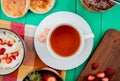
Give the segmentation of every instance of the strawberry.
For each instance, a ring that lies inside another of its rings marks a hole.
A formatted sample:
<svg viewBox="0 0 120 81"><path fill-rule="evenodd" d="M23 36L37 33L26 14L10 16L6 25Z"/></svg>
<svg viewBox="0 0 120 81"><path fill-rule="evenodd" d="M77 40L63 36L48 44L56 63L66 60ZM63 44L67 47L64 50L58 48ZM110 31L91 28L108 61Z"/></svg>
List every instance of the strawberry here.
<svg viewBox="0 0 120 81"><path fill-rule="evenodd" d="M3 45L7 44L7 41L6 40L2 40L1 45Z"/></svg>
<svg viewBox="0 0 120 81"><path fill-rule="evenodd" d="M99 78L101 78L105 77L105 73L103 72L99 72L95 75Z"/></svg>
<svg viewBox="0 0 120 81"><path fill-rule="evenodd" d="M17 51L13 52L12 51L11 55L18 56L19 54L19 52Z"/></svg>
<svg viewBox="0 0 120 81"><path fill-rule="evenodd" d="M16 50L14 53L15 56L18 56L19 54L18 50L17 52Z"/></svg>
<svg viewBox="0 0 120 81"><path fill-rule="evenodd" d="M11 58L7 58L6 61L7 64L9 64L13 61L12 60Z"/></svg>
<svg viewBox="0 0 120 81"><path fill-rule="evenodd" d="M90 74L89 74L87 78L89 81L93 81L96 77L94 75Z"/></svg>
<svg viewBox="0 0 120 81"><path fill-rule="evenodd" d="M13 47L13 43L10 41L8 41L7 45L11 47L12 45Z"/></svg>
<svg viewBox="0 0 120 81"><path fill-rule="evenodd" d="M0 37L0 45L2 43L2 39Z"/></svg>
<svg viewBox="0 0 120 81"><path fill-rule="evenodd" d="M57 81L55 76L49 76L46 81Z"/></svg>
<svg viewBox="0 0 120 81"><path fill-rule="evenodd" d="M46 81L48 77L49 77L47 73L46 73L44 74L43 75L43 80Z"/></svg>
<svg viewBox="0 0 120 81"><path fill-rule="evenodd" d="M107 68L105 72L106 74L110 79L114 74L115 72L115 70L111 68L108 68L108 70Z"/></svg>
<svg viewBox="0 0 120 81"><path fill-rule="evenodd" d="M100 80L103 81L109 81L109 78L108 77L104 77Z"/></svg>
<svg viewBox="0 0 120 81"><path fill-rule="evenodd" d="M92 64L92 69L95 70L98 68L98 64L99 63L95 62L93 63Z"/></svg>
<svg viewBox="0 0 120 81"><path fill-rule="evenodd" d="M10 55L10 58L16 60L16 58L13 54L11 57Z"/></svg>
<svg viewBox="0 0 120 81"><path fill-rule="evenodd" d="M5 53L6 49L5 48L1 48L0 51L0 55L3 55Z"/></svg>
<svg viewBox="0 0 120 81"><path fill-rule="evenodd" d="M8 54L7 53L3 55L5 56L2 57L2 59L7 59L8 58Z"/></svg>

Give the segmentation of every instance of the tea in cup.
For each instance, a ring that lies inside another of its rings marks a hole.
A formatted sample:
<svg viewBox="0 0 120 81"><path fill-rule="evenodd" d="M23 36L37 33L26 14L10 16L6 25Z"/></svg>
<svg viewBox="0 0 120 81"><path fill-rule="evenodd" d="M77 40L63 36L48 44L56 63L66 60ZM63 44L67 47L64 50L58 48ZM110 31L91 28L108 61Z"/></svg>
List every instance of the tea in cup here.
<svg viewBox="0 0 120 81"><path fill-rule="evenodd" d="M65 23L61 23L59 24L54 26L49 32L47 38L47 46L48 50L50 53L50 54L59 59L70 59L74 58L78 55L80 54L84 47L84 43L85 39L93 38L95 36L91 33L87 35L84 35L83 31L81 30L79 26L75 24Z"/></svg>

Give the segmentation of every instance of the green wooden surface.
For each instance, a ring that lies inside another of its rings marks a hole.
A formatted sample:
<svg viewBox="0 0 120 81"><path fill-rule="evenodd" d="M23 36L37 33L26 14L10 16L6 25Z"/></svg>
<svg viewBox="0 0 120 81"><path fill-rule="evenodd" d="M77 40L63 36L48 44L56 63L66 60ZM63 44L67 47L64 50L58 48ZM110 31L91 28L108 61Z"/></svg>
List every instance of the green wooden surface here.
<svg viewBox="0 0 120 81"><path fill-rule="evenodd" d="M58 11L69 11L74 12L81 16L87 21L90 26L92 30L95 35L94 42L93 50L91 54L92 55L95 50L95 49L99 43L101 39L104 34L108 29L113 28L119 30L120 30L120 5L116 5L111 9L104 12L95 12L89 11L85 8L82 5L80 1L81 0L56 0L56 3L54 7L51 11L47 13L42 15L36 14L30 11L28 11L28 12L24 17L15 19L7 17L2 11L0 6L0 19L8 20L16 22L18 22L26 24L32 24L37 26L42 20L43 19L50 14L51 14ZM76 81L81 72L85 66L87 62L89 59L80 66L74 69L70 70L67 71L66 80L64 81Z"/></svg>

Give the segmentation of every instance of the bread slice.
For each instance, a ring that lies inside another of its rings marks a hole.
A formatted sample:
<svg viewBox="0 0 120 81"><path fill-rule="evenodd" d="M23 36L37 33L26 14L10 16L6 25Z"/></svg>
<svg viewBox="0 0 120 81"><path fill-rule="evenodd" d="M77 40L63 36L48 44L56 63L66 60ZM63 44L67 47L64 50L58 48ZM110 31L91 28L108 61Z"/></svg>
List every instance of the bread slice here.
<svg viewBox="0 0 120 81"><path fill-rule="evenodd" d="M42 14L46 13L52 9L55 3L55 0L30 0L30 10L35 13L40 14Z"/></svg>
<svg viewBox="0 0 120 81"><path fill-rule="evenodd" d="M24 16L27 12L29 8L30 1L28 0L1 0L2 9L5 14L9 17L14 18L19 18Z"/></svg>

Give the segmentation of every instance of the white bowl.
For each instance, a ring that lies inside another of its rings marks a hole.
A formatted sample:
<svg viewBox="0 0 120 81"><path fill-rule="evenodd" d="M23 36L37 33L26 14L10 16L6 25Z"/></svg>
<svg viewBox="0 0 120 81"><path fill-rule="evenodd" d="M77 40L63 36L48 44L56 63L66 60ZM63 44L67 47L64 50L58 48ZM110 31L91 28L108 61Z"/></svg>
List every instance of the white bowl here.
<svg viewBox="0 0 120 81"><path fill-rule="evenodd" d="M0 75L6 75L12 73L18 69L21 65L23 62L25 55L25 46L23 41L19 35L12 31L8 29L2 28L0 28L0 36L1 34L0 38L2 38L2 40L6 40L7 41L11 40L13 43L13 47L12 45L11 47L7 45L8 43L4 45L0 44L0 49L3 48L5 48L7 50L3 53L5 54L0 55L1 62L0 63ZM12 52L15 52L16 51L20 54L17 56L12 54ZM8 57L3 59L3 57L7 52L8 56ZM8 64L6 60L7 59L10 58L11 60L10 64L9 62ZM16 60L15 61L12 57L11 59L11 56L15 56ZM16 42L13 42L14 40Z"/></svg>

